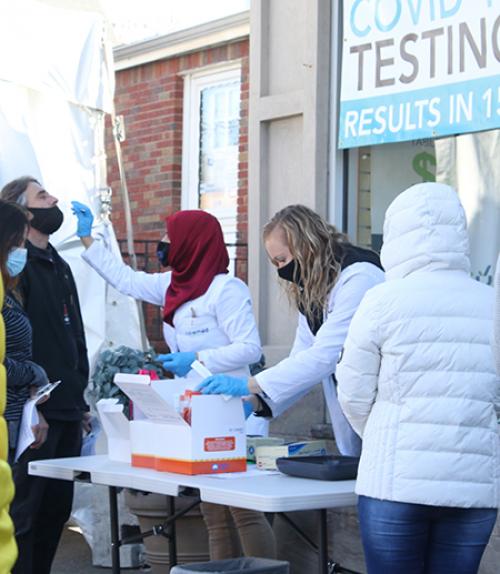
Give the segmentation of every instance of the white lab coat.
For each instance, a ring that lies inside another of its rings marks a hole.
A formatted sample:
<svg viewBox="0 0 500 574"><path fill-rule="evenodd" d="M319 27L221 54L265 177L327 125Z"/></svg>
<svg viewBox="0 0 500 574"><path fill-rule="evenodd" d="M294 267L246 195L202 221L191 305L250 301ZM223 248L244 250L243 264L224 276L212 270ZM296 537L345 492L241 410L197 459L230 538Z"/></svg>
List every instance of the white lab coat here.
<svg viewBox="0 0 500 574"><path fill-rule="evenodd" d="M248 365L258 361L261 355L261 344L253 313L250 293L247 285L240 280L227 274L220 274L215 276L207 291L199 297L183 304L176 310L173 319L173 326L164 323L164 337L171 352L197 352L200 359L212 373L223 373L239 377L250 377ZM83 259L117 290L136 299L163 307L166 292L171 280L171 272L147 273L134 270L112 254L100 241L95 241L82 255ZM252 415L247 422L247 434L268 435L268 420ZM199 382L199 377L191 370L186 379Z"/></svg>
<svg viewBox="0 0 500 574"><path fill-rule="evenodd" d="M359 456L361 444L359 439L352 430L339 406L335 385L332 377L335 373L336 365L342 349L352 317L367 290L384 281L384 273L375 265L365 262L358 262L350 265L343 270L329 295L327 308L322 326L315 336L311 331L304 315L300 314L294 343L289 357L283 360L275 366L260 373L255 377L260 387L269 399L268 403L273 412L273 416L277 416L317 384L322 382L325 398L330 415L338 448L342 454Z"/></svg>

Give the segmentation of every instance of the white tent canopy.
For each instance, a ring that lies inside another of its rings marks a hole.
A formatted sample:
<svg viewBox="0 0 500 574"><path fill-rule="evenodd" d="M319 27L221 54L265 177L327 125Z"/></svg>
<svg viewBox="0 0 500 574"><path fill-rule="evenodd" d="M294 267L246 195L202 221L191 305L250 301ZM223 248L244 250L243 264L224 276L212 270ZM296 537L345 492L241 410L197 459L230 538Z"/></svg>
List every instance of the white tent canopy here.
<svg viewBox="0 0 500 574"><path fill-rule="evenodd" d="M75 234L76 226L70 201L77 200L90 205L96 217L95 230L118 255L118 248L112 227L101 212L101 197L106 191L106 174L104 140L104 115L112 111L114 82L111 52L106 36L106 26L101 16L87 12L76 12L49 7L30 0L20 0L3 5L0 23L0 50L3 56L0 60L0 186L17 177L31 175L38 179L51 194L59 198L59 205L65 216L62 228L51 237L51 242L71 265L78 287L87 337L89 358L92 364L101 348L123 344L137 348L142 347L136 303L106 286L102 279L80 259L81 245Z"/></svg>

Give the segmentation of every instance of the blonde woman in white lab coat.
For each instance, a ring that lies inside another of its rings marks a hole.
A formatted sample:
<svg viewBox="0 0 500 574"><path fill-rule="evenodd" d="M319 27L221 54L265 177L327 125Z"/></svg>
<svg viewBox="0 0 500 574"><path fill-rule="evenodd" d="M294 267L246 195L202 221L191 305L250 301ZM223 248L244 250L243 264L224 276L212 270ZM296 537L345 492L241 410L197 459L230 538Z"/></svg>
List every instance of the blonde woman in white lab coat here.
<svg viewBox="0 0 500 574"><path fill-rule="evenodd" d="M220 225L216 218L203 211L180 211L166 218L166 233L157 249L160 263L169 270L163 273L148 273L135 271L118 259L99 242L91 238L92 215L87 206L73 201L74 212L78 219L77 234L86 248L82 258L117 290L136 299L163 307L164 329L165 339L171 353L159 356L165 368L178 376L195 377L190 366L195 359L201 360L211 372L245 376L249 376L249 365L258 361L261 355L261 345L254 318L249 290L242 281L228 274L229 259ZM245 555L275 558L276 550L273 532L264 515L255 511L202 503L201 508L209 534L210 553L211 559L223 559L238 556L240 543ZM267 422L250 415L247 424L247 434L267 434ZM239 543L234 538L233 521L239 536ZM245 404L247 413L252 410L249 402Z"/></svg>
<svg viewBox="0 0 500 574"><path fill-rule="evenodd" d="M302 205L291 205L276 213L264 229L263 238L266 251L289 296L290 303L299 312L298 325L294 343L289 357L252 378L218 374L208 378L199 386L202 392L243 396L253 393L254 407L264 416L275 416L279 414L318 383L322 383L338 449L343 455L360 456L361 441L349 424L340 408L336 392L335 369L353 315L367 290L383 281L384 277L378 255L374 252L356 247L349 242L347 237L309 208Z"/></svg>

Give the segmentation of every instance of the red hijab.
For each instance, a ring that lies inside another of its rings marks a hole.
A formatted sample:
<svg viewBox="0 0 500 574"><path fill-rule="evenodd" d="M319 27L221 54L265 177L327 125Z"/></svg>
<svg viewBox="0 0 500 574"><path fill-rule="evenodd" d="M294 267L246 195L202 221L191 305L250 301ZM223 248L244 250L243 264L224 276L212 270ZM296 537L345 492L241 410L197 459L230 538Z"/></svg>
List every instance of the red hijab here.
<svg viewBox="0 0 500 574"><path fill-rule="evenodd" d="M200 210L184 210L176 213L166 218L166 226L170 244L168 258L169 264L172 268L172 279L166 293L163 318L165 322L173 326L173 316L175 312L181 305L202 295L206 292L215 276L222 273L228 273L229 258L220 224L216 218L208 213Z"/></svg>

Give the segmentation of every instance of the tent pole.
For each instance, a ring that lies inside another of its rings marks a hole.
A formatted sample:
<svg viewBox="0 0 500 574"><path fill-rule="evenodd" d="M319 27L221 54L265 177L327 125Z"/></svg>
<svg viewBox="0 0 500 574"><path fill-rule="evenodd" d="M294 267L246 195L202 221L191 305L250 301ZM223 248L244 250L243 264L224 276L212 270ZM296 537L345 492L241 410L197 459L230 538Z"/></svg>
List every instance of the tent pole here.
<svg viewBox="0 0 500 574"><path fill-rule="evenodd" d="M133 229L129 196L120 142L123 141L120 135L122 131L121 125L113 110L111 117L113 128L113 137L115 144L116 155L118 164L120 181L120 190L124 208L126 229L127 248L130 259L131 267L137 271L137 260L134 247ZM142 347L142 351L147 351L149 347L149 343L147 338L144 315L142 305L140 301L136 300L138 312Z"/></svg>

